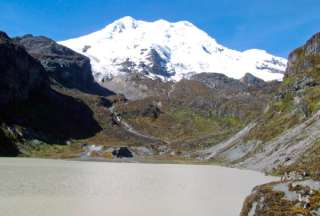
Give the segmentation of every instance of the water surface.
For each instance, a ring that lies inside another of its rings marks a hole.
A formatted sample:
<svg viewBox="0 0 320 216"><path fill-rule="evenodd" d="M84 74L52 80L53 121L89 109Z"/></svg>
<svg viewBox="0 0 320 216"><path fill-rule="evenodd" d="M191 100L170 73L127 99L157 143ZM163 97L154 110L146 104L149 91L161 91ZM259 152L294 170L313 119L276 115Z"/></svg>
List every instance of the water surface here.
<svg viewBox="0 0 320 216"><path fill-rule="evenodd" d="M214 166L196 165L175 165L153 164L117 163L91 162L15 158L11 159L5 158L0 158L0 207L1 215L10 216L97 216L103 215L110 216L196 216L234 216L239 215L243 202L254 186L275 180L275 179L256 172Z"/></svg>

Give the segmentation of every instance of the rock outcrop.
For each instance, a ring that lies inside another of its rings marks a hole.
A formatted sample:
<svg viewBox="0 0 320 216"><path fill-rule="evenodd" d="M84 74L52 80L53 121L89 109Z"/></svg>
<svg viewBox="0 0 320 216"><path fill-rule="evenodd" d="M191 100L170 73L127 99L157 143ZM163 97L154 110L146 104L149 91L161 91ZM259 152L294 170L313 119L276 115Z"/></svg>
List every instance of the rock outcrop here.
<svg viewBox="0 0 320 216"><path fill-rule="evenodd" d="M106 89L104 89L94 82L94 79L92 74L90 61L87 57L75 52L68 48L63 46L48 38L43 36L39 36L25 35L26 36L14 38L14 41L18 44L24 47L30 55L39 60L47 72L50 78L64 87L78 89L85 92L102 94L107 95L112 93Z"/></svg>
<svg viewBox="0 0 320 216"><path fill-rule="evenodd" d="M307 179L300 179L302 180L297 180L282 182L276 182L268 184L255 187L251 194L247 197L243 206L240 216L272 216L276 215L283 216L320 216L320 209L319 205L320 199L320 182L315 180Z"/></svg>
<svg viewBox="0 0 320 216"><path fill-rule="evenodd" d="M83 138L95 135L101 128L93 117L93 112L84 102L64 93L63 88L50 86L49 77L53 74L49 74L39 61L29 54L24 47L20 45L15 41L8 37L5 33L1 32L0 37L0 104L0 155L12 156L17 155L20 151L26 147L29 140L38 139L47 143L64 144L65 140L76 138Z"/></svg>
<svg viewBox="0 0 320 216"><path fill-rule="evenodd" d="M113 151L112 154L114 157L119 158L132 158L133 156L132 152L127 148L129 147L120 147L120 148Z"/></svg>
<svg viewBox="0 0 320 216"><path fill-rule="evenodd" d="M8 134L8 130L6 129L4 125L0 126L0 157L6 156L7 157L11 157L18 156L20 152L16 144L15 142L14 144L13 138Z"/></svg>
<svg viewBox="0 0 320 216"><path fill-rule="evenodd" d="M13 103L17 103L22 102L28 99L31 95L35 94L44 93L48 91L49 84L47 75L44 69L38 61L33 58L26 52L24 48L14 43L4 32L0 32L0 77L1 75L0 84L0 107L2 108L6 105Z"/></svg>
<svg viewBox="0 0 320 216"><path fill-rule="evenodd" d="M229 90L227 91L238 92L240 93L248 89L245 83L243 83L236 79L230 78L225 75L217 73L201 73L199 74L194 75L189 79L198 81L204 84L210 88L213 89L220 91L225 90L223 91Z"/></svg>
<svg viewBox="0 0 320 216"><path fill-rule="evenodd" d="M7 130L7 125L3 122L11 118L14 113L13 107L18 107L30 99L33 98L45 97L49 95L49 79L44 69L41 64L27 53L24 48L16 44L10 39L6 33L0 31L0 77L1 75L0 84L0 156L16 156L20 153L14 139L14 135ZM14 116L16 121L21 120Z"/></svg>
<svg viewBox="0 0 320 216"><path fill-rule="evenodd" d="M286 72L287 76L291 74L297 74L303 72L308 72L315 69L315 68L319 69L320 67L319 59L320 49L320 33L317 33L311 37L304 45L296 49L292 52L290 54L288 60L288 66Z"/></svg>
<svg viewBox="0 0 320 216"><path fill-rule="evenodd" d="M268 84L263 80L258 78L249 73L246 73L244 77L240 79L240 82L244 84L249 87L260 88L262 88L266 86Z"/></svg>

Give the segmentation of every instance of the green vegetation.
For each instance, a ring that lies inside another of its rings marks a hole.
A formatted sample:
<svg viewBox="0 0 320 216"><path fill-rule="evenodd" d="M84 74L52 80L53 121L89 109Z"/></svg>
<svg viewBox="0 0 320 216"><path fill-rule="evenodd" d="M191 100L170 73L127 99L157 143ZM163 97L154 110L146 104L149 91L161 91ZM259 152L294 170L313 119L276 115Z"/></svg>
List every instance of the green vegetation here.
<svg viewBox="0 0 320 216"><path fill-rule="evenodd" d="M294 171L306 172L314 179L320 180L320 139L318 139L313 145L313 146L304 153L302 157L298 159L295 163L287 167L281 167L277 170L277 174L281 175L285 172Z"/></svg>
<svg viewBox="0 0 320 216"><path fill-rule="evenodd" d="M248 197L246 199L241 212L240 216L248 216L250 211L252 208L254 203L260 201L261 197L265 197L263 199L263 208L256 209L256 211L254 215L259 216L289 216L292 214L288 214L292 204L291 202L281 198L285 197L283 192L272 191L272 185L268 184L267 185L263 185L256 188L255 188L257 191L253 193Z"/></svg>
<svg viewBox="0 0 320 216"><path fill-rule="evenodd" d="M261 203L261 205L258 204L254 216L295 216L299 215L308 216L312 216L311 211L318 208L320 204L320 191L315 191L310 200L310 208L303 208L303 206L297 202L299 200L291 201L286 199L283 192L275 191L273 190L272 186L277 183L268 184L256 187L254 192L249 196L246 199L241 212L240 216L248 216L250 211L252 208L254 203Z"/></svg>
<svg viewBox="0 0 320 216"><path fill-rule="evenodd" d="M29 148L25 150L25 155L26 157L47 158L61 159L66 158L75 158L79 157L81 151L80 149L80 145L74 145L70 146L62 145L49 144L41 143L41 145L35 145L29 144Z"/></svg>
<svg viewBox="0 0 320 216"><path fill-rule="evenodd" d="M207 116L190 108L170 108L166 112L161 114L158 118L154 118L136 115L126 115L125 117L127 121L139 130L151 135L170 142L175 142L184 140L199 139L206 136L212 135L213 137L218 136L225 135L224 138L230 133L240 129L244 125L239 118L230 116L220 117L210 114Z"/></svg>
<svg viewBox="0 0 320 216"><path fill-rule="evenodd" d="M269 113L264 116L264 117L254 129L252 129L246 138L246 141L251 140L260 140L266 142L279 135L288 129L294 126L298 123L300 122L300 116L292 113L281 113L269 112Z"/></svg>
<svg viewBox="0 0 320 216"><path fill-rule="evenodd" d="M318 86L314 87L311 87L307 89L306 88L305 95L305 101L307 102L308 106L308 110L310 113L314 113L320 109L320 87Z"/></svg>

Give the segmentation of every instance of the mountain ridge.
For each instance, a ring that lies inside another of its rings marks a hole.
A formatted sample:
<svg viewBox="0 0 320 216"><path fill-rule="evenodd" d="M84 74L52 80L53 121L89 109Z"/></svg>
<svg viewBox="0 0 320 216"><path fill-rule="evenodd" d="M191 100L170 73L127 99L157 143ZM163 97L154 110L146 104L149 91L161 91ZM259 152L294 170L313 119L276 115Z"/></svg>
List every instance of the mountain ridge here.
<svg viewBox="0 0 320 216"><path fill-rule="evenodd" d="M188 21L182 21L171 23L165 20L157 20L153 22L148 22L135 19L131 17L124 17L108 25L99 31L77 38L59 42L59 43L72 49L90 58L94 75L97 81L102 81L106 79L111 79L116 76L131 73L140 73L152 78L161 78L162 80L177 81L195 74L205 72L222 73L232 78L241 79L246 73L250 73L257 77L266 81L277 80L282 80L283 75L287 61L283 58L273 56L264 50L252 49L241 52L224 47L206 33Z"/></svg>

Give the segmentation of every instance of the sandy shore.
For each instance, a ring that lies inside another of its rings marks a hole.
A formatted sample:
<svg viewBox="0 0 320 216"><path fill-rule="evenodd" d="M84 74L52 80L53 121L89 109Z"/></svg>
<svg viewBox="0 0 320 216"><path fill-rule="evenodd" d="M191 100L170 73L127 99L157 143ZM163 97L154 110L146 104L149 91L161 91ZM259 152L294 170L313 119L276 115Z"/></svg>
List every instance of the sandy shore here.
<svg viewBox="0 0 320 216"><path fill-rule="evenodd" d="M216 166L198 165L178 165L119 163L88 162L53 160L13 158L14 159L0 158L0 203L1 215L12 216L97 216L105 215L112 216L196 216L214 215L219 216L235 216L239 214L244 199L256 185L276 180L276 178L264 176L260 173Z"/></svg>

